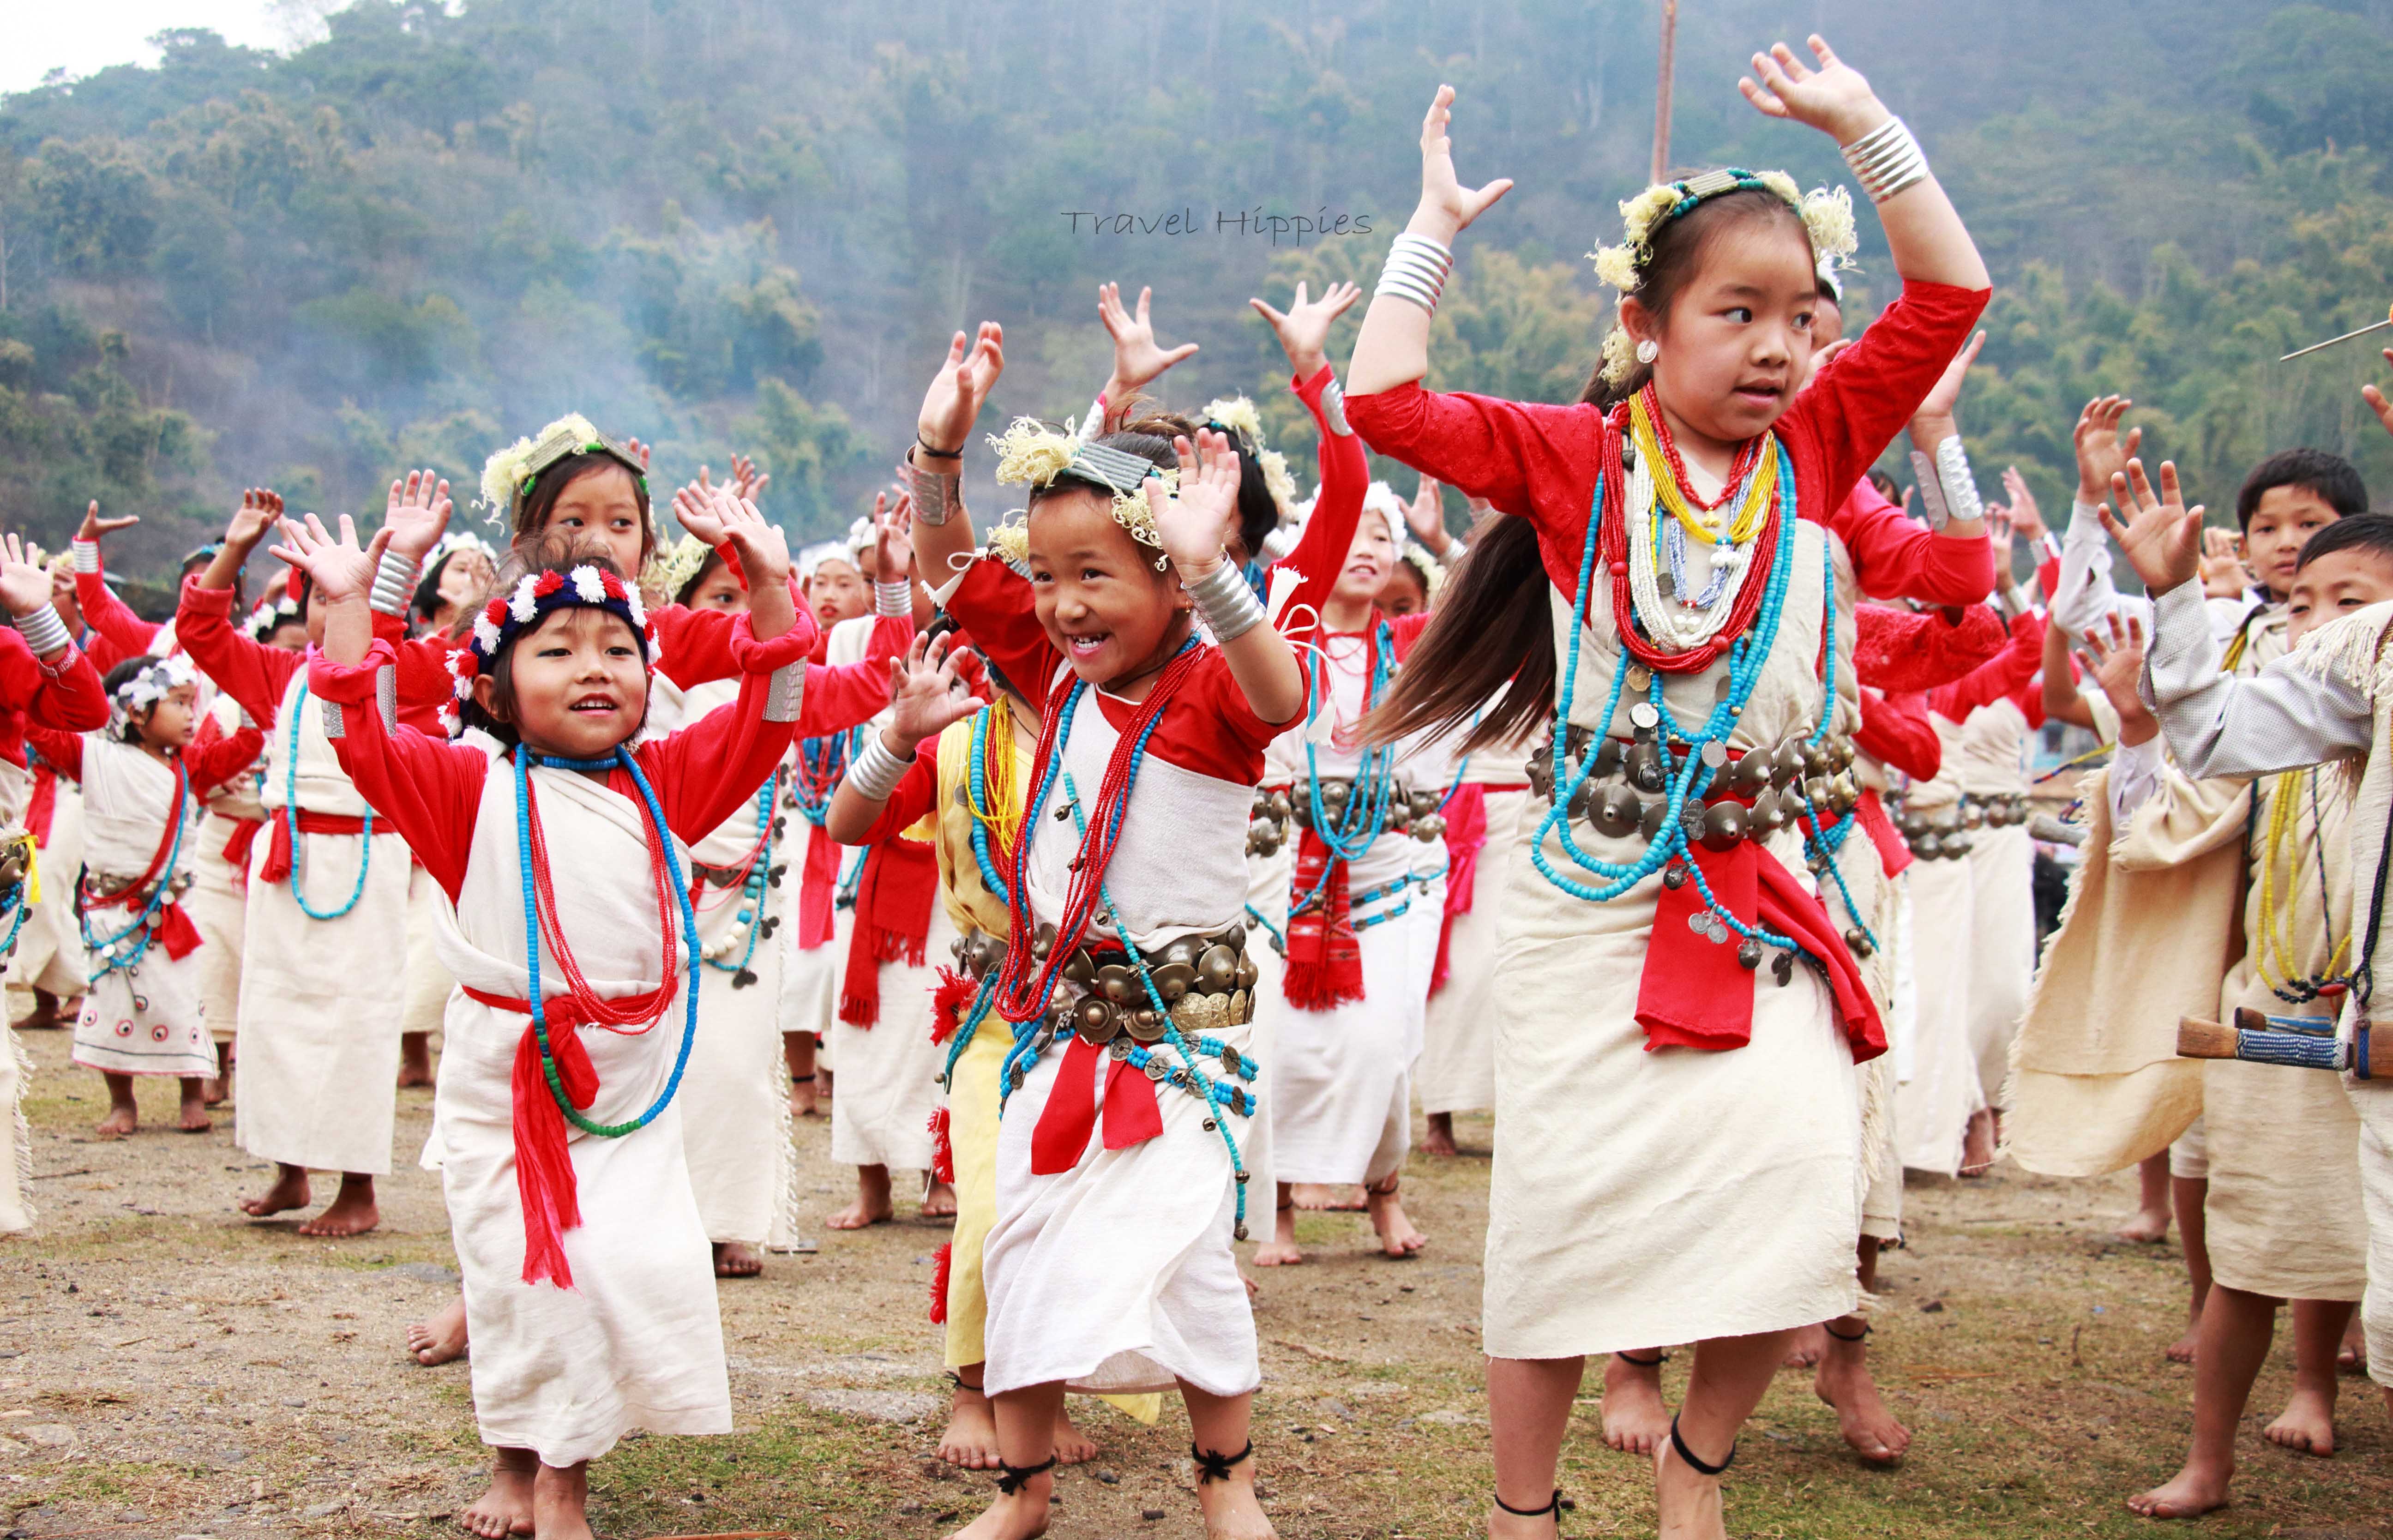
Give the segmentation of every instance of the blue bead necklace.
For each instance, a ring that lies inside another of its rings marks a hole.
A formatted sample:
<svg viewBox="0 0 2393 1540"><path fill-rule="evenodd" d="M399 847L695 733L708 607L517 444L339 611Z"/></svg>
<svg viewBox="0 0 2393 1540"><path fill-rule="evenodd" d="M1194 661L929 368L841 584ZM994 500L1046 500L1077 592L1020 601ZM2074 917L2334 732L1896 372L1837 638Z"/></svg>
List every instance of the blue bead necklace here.
<svg viewBox="0 0 2393 1540"><path fill-rule="evenodd" d="M93 934L87 907L77 916L83 942L95 970L87 974L89 983L95 985L113 972L129 971L144 959L154 939L150 922L166 903L179 857L180 843L186 829L189 800L186 770L178 759L172 766L176 781L176 805L168 854L139 912L125 928L113 935L96 939ZM17 928L13 923L8 937L13 942ZM114 949L130 941L121 952ZM17 924L21 924L21 905Z"/></svg>
<svg viewBox="0 0 2393 1540"><path fill-rule="evenodd" d="M314 909L303 890L301 877L305 865L305 849L299 833L295 782L302 718L310 691L303 676L286 734L284 816L292 853L288 882L294 900L306 917L320 921L341 919L352 911L360 901L371 865L374 816L371 807L364 813L360 864L351 894L338 908L328 911Z"/></svg>
<svg viewBox="0 0 2393 1540"><path fill-rule="evenodd" d="M758 831L758 842L752 852L752 863L741 885L741 905L735 920L746 926L744 947L739 962L727 964L710 958L705 962L717 971L731 973L733 988L745 987L759 982L751 967L760 938L765 931L765 903L775 843L776 815L775 808L782 778L779 770L758 790L755 805Z"/></svg>

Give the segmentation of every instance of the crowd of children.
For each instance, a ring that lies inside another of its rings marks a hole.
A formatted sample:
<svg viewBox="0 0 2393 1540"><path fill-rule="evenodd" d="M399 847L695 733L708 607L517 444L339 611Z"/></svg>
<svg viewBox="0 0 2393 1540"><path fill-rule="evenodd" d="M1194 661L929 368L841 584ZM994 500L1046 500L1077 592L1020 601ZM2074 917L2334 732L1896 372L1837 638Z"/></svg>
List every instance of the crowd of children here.
<svg viewBox="0 0 2393 1540"><path fill-rule="evenodd" d="M2252 471L2227 539L2142 463L2129 401L2098 398L2077 423L2078 497L2061 539L2015 473L1981 499L1957 421L1991 280L1913 135L1819 39L1754 56L1746 99L1833 138L1880 220L1901 289L1848 346L1841 274L1857 241L1850 193L1730 166L1648 188L1594 261L1618 308L1580 401L1527 403L1423 388L1456 242L1511 186L1459 178L1444 87L1422 120L1420 202L1390 250L1341 382L1326 349L1357 287L1259 301L1320 445L1309 499L1243 397L1175 412L1148 393L1194 346L1157 344L1148 294L1098 294L1114 369L1083 417L985 436L1017 513L976 519L961 491L1006 356L1000 324L953 335L891 487L844 537L791 553L747 460L652 505L645 448L569 415L491 456L479 488L503 549L467 534L437 472L406 475L370 535L249 490L219 541L187 558L172 620L144 622L108 586L96 503L59 562L0 543L0 915L17 983L108 1087L107 1138L137 1133L136 1077L175 1077L186 1132L231 1098L239 1146L276 1169L238 1208L257 1220L305 1209L310 1236L373 1231L402 1084L436 1084L425 1164L439 1172L464 1286L409 1342L423 1364L466 1356L492 1483L461 1520L484 1540L587 1534L586 1468L628 1432L724 1433L732 1422L715 1287L799 1242L792 1118L830 1115L831 1159L857 1172L833 1229L888 1221L900 1196L955 1226L933 1295L955 1394L940 1456L998 1478L966 1540L1042 1533L1056 1465L1092 1456L1066 1393L1102 1395L1150 1421L1178 1393L1207 1533L1261 1537L1252 1268L1300 1266L1296 1208L1362 1208L1388 1260L1434 1246L1402 1203L1418 1101L1429 1155L1453 1155L1455 1113L1495 1117L1484 1280L1495 1537L1554 1534L1557 1464L1589 1355L1602 1355L1605 1442L1650 1460L1664 1535L1724 1535L1720 1476L1773 1373L1802 1362L1861 1458L1891 1465L1912 1446L1870 1378L1867 1306L1881 1246L1900 1237L1903 1172L2142 1173L2130 1240L2185 1237L2196 1394L2187 1464L2131 1507L2182 1518L2227 1502L2243 1411L2284 1302L2299 1372L2271 1441L2331 1455L2339 1372L2363 1363L2393 1396L2393 1095L2371 1077L2369 1016L2393 811L2393 526L2339 458L2291 449ZM2110 747L2074 824L2033 829L2027 742L2050 716ZM2037 961L2035 840L2081 847L2068 909ZM32 1224L19 1158L0 1153L0 1232ZM1684 1345L1694 1369L1674 1415L1657 1365ZM1409 502L1369 476L1372 451L1419 473ZM1907 432L1911 491L1870 469ZM27 1070L11 1035L0 1090L12 1118ZM266 543L277 572L253 608L243 588ZM2116 589L2108 531L2150 596Z"/></svg>

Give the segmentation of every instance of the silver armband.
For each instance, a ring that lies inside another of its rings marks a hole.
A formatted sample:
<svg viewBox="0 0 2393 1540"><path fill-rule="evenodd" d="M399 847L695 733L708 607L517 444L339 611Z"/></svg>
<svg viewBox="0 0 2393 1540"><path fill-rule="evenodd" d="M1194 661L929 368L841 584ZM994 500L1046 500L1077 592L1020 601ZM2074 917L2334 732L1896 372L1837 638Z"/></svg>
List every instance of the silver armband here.
<svg viewBox="0 0 2393 1540"><path fill-rule="evenodd" d="M876 732L868 736L865 745L846 774L845 782L869 802L886 802L893 793L909 767L909 763L888 748L882 735Z"/></svg>
<svg viewBox="0 0 2393 1540"><path fill-rule="evenodd" d="M903 618L912 614L912 585L910 580L902 579L891 581L874 581L874 615L883 618Z"/></svg>
<svg viewBox="0 0 2393 1540"><path fill-rule="evenodd" d="M1453 265L1452 250L1427 237L1406 233L1398 235L1392 245L1375 294L1393 295L1415 304L1433 314Z"/></svg>
<svg viewBox="0 0 2393 1540"><path fill-rule="evenodd" d="M1344 405L1344 392L1339 380L1334 376L1324 385L1321 395L1323 415L1333 434L1341 437L1353 437L1353 431L1348 422Z"/></svg>
<svg viewBox="0 0 2393 1540"><path fill-rule="evenodd" d="M2027 585L2016 582L1999 591L1994 597L1994 603L2007 620L2015 620L2025 615L2035 613L2038 607L2035 595Z"/></svg>
<svg viewBox="0 0 2393 1540"><path fill-rule="evenodd" d="M913 519L924 525L943 526L963 510L960 474L944 474L923 468L909 458L899 468L911 497Z"/></svg>
<svg viewBox="0 0 2393 1540"><path fill-rule="evenodd" d="M346 715L344 708L339 703L319 698L322 724L327 740L338 741L346 738Z"/></svg>
<svg viewBox="0 0 2393 1540"><path fill-rule="evenodd" d="M1883 203L1929 176L1923 150L1902 119L1891 117L1884 124L1842 149L1845 161L1874 202Z"/></svg>
<svg viewBox="0 0 2393 1540"><path fill-rule="evenodd" d="M1240 568L1224 558L1210 574L1183 586L1196 601L1197 609L1217 643L1227 644L1266 620L1265 608Z"/></svg>
<svg viewBox="0 0 2393 1540"><path fill-rule="evenodd" d="M53 605L45 604L33 613L14 617L14 623L25 644L37 658L46 657L72 645L72 637Z"/></svg>
<svg viewBox="0 0 2393 1540"><path fill-rule="evenodd" d="M370 608L376 613L404 618L412 606L419 567L416 561L394 551L386 550L379 562L370 594Z"/></svg>
<svg viewBox="0 0 2393 1540"><path fill-rule="evenodd" d="M1916 450L1909 454L1923 510L1930 529L1941 531L1950 520L1981 520L1985 516L1961 439L1957 435L1945 437L1936 445L1933 458Z"/></svg>
<svg viewBox="0 0 2393 1540"><path fill-rule="evenodd" d="M73 571L79 574L98 575L101 571L100 547L98 542L76 539L70 542Z"/></svg>
<svg viewBox="0 0 2393 1540"><path fill-rule="evenodd" d="M375 670L375 700L386 736L396 736L399 727L397 670L394 665L384 665Z"/></svg>
<svg viewBox="0 0 2393 1540"><path fill-rule="evenodd" d="M803 659L775 670L769 677L762 717L765 722L777 724L793 723L799 720L802 708L806 665Z"/></svg>

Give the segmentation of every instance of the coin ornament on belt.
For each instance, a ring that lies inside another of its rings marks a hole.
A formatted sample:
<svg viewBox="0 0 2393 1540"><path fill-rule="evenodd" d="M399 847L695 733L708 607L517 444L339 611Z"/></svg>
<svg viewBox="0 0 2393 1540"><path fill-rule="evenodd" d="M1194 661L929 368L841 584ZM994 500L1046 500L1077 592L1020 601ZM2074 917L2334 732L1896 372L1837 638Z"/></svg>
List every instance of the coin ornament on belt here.
<svg viewBox="0 0 2393 1540"><path fill-rule="evenodd" d="M1169 1073L1168 1067L1159 1056L1149 1056L1144 1067L1144 1072L1150 1081L1159 1083L1164 1080Z"/></svg>
<svg viewBox="0 0 2393 1540"><path fill-rule="evenodd" d="M1650 730L1657 726L1660 719L1658 710L1649 701L1641 700L1631 705L1629 712L1630 721L1635 727Z"/></svg>
<svg viewBox="0 0 2393 1540"><path fill-rule="evenodd" d="M1699 755L1706 766L1717 770L1727 762L1727 748L1716 738L1704 742Z"/></svg>
<svg viewBox="0 0 2393 1540"><path fill-rule="evenodd" d="M1626 683L1628 689L1641 693L1650 688L1653 677L1650 669L1641 663L1631 667L1628 671Z"/></svg>

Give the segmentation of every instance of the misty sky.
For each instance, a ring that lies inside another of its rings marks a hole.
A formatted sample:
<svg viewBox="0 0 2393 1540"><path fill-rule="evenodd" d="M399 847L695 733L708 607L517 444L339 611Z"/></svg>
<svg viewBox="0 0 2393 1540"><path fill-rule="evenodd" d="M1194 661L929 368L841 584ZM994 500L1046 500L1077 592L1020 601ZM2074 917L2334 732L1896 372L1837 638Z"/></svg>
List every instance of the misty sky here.
<svg viewBox="0 0 2393 1540"><path fill-rule="evenodd" d="M0 94L20 91L37 85L49 70L62 66L75 78L109 66L126 63L156 64L159 53L145 41L150 35L171 28L196 27L218 31L230 44L279 47L285 42L285 24L276 17L271 0L78 0L72 4L47 4L35 0L17 0L7 7L6 47L0 47Z"/></svg>

